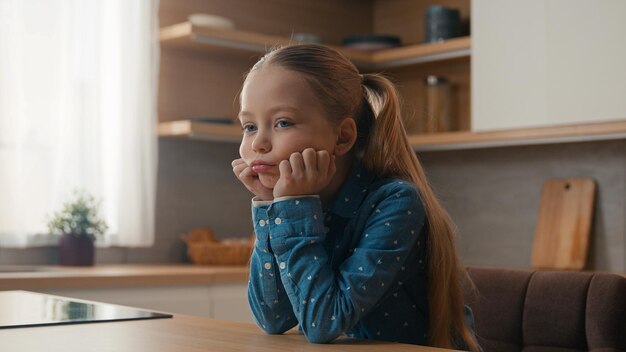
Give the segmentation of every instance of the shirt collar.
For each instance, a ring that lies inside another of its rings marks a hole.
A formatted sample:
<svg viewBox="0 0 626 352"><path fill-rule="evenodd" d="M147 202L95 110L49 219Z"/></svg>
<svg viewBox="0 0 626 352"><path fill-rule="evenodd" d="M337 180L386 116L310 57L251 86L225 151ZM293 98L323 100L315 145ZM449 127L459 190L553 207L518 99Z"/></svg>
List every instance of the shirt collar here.
<svg viewBox="0 0 626 352"><path fill-rule="evenodd" d="M353 165L347 177L336 196L331 205L329 211L342 217L351 218L355 216L363 200L368 193L369 185L373 182L374 178L365 168L360 162L356 161Z"/></svg>

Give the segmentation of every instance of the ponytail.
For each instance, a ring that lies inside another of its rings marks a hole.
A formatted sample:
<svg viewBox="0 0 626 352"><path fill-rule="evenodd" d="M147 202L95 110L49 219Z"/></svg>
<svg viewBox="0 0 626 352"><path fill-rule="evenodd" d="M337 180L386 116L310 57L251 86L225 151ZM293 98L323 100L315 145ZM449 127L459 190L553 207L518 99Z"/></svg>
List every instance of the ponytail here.
<svg viewBox="0 0 626 352"><path fill-rule="evenodd" d="M396 176L413 181L410 171L417 160L411 146L408 142L400 115L400 102L395 89L390 81L382 76L375 74L364 74L362 84L364 103L369 109L364 109L365 112L371 112L376 117L371 119L373 125L370 129L368 139L365 145L364 154L368 156L363 161L366 168L378 177ZM357 116L357 121L361 120L365 116Z"/></svg>
<svg viewBox="0 0 626 352"><path fill-rule="evenodd" d="M367 132L368 136L363 152L367 157L362 160L365 167L378 177L397 177L411 181L417 188L426 211L428 230L428 287L429 321L429 345L437 347L452 348L452 341L461 339L471 351L479 351L478 345L465 323L461 281L472 283L457 256L454 236L455 230L449 215L440 204L429 184L413 149L408 141L401 117L401 104L393 83L381 75L373 74L364 74L362 79L364 104L357 116L357 127L360 120L370 121L368 114L374 114L373 124Z"/></svg>

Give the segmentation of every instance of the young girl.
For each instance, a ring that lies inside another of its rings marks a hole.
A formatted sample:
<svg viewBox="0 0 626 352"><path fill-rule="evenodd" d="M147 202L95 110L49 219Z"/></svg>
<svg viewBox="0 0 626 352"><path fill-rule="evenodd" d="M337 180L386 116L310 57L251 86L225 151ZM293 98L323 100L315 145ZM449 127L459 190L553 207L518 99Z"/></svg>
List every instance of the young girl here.
<svg viewBox="0 0 626 352"><path fill-rule="evenodd" d="M233 160L233 172L254 196L252 214L256 240L250 266L249 303L258 325L267 333L280 334L297 325L310 342L325 343L343 334L356 338L384 340L449 348L479 349L474 337L472 312L462 303L461 280L467 277L455 251L453 224L431 190L402 125L398 96L391 82L376 74L360 74L352 63L336 51L320 45L293 45L272 51L255 64L247 76L240 96L243 137L240 148L241 159Z"/></svg>

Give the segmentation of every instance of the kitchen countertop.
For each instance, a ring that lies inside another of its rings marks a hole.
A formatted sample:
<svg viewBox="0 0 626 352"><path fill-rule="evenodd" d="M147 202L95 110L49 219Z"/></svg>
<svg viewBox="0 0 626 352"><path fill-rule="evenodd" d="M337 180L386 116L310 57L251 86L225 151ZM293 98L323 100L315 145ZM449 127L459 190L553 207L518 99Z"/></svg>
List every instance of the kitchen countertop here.
<svg viewBox="0 0 626 352"><path fill-rule="evenodd" d="M282 335L267 335L253 324L235 322L175 314L174 318L109 322L0 329L0 339L3 351L30 351L67 352L88 350L92 352L107 351L125 352L150 351L174 352L209 351L256 351L260 352L291 351L380 351L384 350L403 351L446 351L429 347L401 344L379 341L363 341L342 337L329 344L312 344L306 341L305 337L293 329Z"/></svg>
<svg viewBox="0 0 626 352"><path fill-rule="evenodd" d="M0 290L24 290L78 288L101 288L163 286L202 285L238 283L247 283L249 266L203 266L188 264L99 264L92 267L75 267L51 265L32 265L26 266L0 265ZM626 273L616 273L625 277Z"/></svg>
<svg viewBox="0 0 626 352"><path fill-rule="evenodd" d="M0 266L0 290L35 290L39 288L82 288L150 286L191 285L201 285L221 283L246 283L248 276L248 266L198 266L189 264L171 265L156 264L152 265L140 264L104 264L91 267L45 266L34 265L28 266Z"/></svg>

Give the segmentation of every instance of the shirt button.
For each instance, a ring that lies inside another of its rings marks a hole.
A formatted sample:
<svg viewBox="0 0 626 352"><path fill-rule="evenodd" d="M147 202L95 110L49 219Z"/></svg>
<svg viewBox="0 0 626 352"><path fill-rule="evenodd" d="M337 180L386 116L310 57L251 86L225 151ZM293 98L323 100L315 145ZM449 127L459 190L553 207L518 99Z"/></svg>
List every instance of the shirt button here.
<svg viewBox="0 0 626 352"><path fill-rule="evenodd" d="M267 262L264 264L264 268L268 270L271 269L271 264L268 262Z"/></svg>
<svg viewBox="0 0 626 352"><path fill-rule="evenodd" d="M282 222L281 218L277 217L279 218L274 219L276 220L274 221L276 225L280 225Z"/></svg>
<svg viewBox="0 0 626 352"><path fill-rule="evenodd" d="M261 219L259 222L259 224L261 227L265 226L266 222L265 220Z"/></svg>
<svg viewBox="0 0 626 352"><path fill-rule="evenodd" d="M286 268L286 266L285 262L282 262L279 264L279 268L282 270Z"/></svg>

